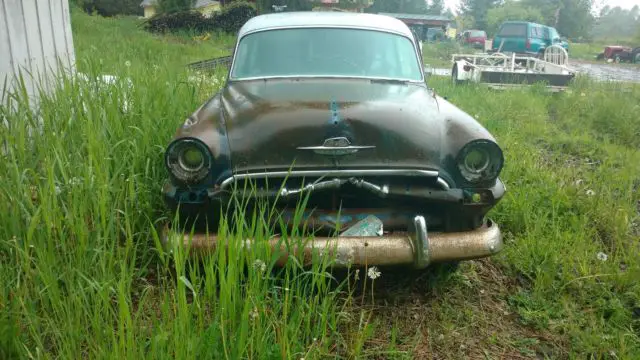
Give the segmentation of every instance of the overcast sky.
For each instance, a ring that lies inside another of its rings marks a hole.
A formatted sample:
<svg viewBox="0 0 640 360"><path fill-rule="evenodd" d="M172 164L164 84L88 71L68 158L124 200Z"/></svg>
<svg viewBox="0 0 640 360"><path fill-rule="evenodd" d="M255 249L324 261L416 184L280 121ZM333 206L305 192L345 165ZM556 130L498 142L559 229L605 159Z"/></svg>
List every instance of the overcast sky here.
<svg viewBox="0 0 640 360"><path fill-rule="evenodd" d="M603 5L601 6L608 5L612 7L619 6L623 8L631 9L635 5L640 5L640 0L596 0L596 3L599 3ZM445 0L445 5L453 10L451 11L457 12L458 5L461 0Z"/></svg>

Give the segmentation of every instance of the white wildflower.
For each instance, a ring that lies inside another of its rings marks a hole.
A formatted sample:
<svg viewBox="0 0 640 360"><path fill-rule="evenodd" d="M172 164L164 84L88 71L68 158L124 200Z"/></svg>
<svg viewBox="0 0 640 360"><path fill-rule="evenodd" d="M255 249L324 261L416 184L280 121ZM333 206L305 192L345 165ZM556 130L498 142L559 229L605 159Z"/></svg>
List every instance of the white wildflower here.
<svg viewBox="0 0 640 360"><path fill-rule="evenodd" d="M56 184L54 190L56 195L60 195L62 191L61 187L57 185Z"/></svg>
<svg viewBox="0 0 640 360"><path fill-rule="evenodd" d="M356 281L360 279L359 277L360 269L356 269L354 278Z"/></svg>
<svg viewBox="0 0 640 360"><path fill-rule="evenodd" d="M69 184L72 186L77 186L81 184L82 180L80 178L74 177L71 180L70 178Z"/></svg>
<svg viewBox="0 0 640 360"><path fill-rule="evenodd" d="M126 63L124 63L126 67L130 67L131 66L131 62L128 60L126 61L124 62Z"/></svg>
<svg viewBox="0 0 640 360"><path fill-rule="evenodd" d="M374 267L369 268L367 274L370 279L374 280L381 276L381 272L379 271L377 267L373 266Z"/></svg>
<svg viewBox="0 0 640 360"><path fill-rule="evenodd" d="M575 181L574 184L576 186L578 186L582 184L583 182L583 180L581 179L579 179Z"/></svg>
<svg viewBox="0 0 640 360"><path fill-rule="evenodd" d="M614 350L610 350L609 353L610 356L616 358L617 358L617 355L615 351Z"/></svg>
<svg viewBox="0 0 640 360"><path fill-rule="evenodd" d="M257 270L262 273L264 273L266 270L266 265L262 260L258 259L256 259L253 264L253 268Z"/></svg>
<svg viewBox="0 0 640 360"><path fill-rule="evenodd" d="M314 337L313 340L313 342L316 342L317 340L318 339Z"/></svg>
<svg viewBox="0 0 640 360"><path fill-rule="evenodd" d="M594 196L595 194L596 193L592 190L590 189L586 191L586 195L590 196Z"/></svg>
<svg viewBox="0 0 640 360"><path fill-rule="evenodd" d="M602 252L598 252L597 255L597 259L604 262L605 261L607 261L608 257L608 255Z"/></svg>
<svg viewBox="0 0 640 360"><path fill-rule="evenodd" d="M259 314L258 310L255 306L254 308L250 313L250 315L249 313L251 319L253 320L257 318L258 318Z"/></svg>

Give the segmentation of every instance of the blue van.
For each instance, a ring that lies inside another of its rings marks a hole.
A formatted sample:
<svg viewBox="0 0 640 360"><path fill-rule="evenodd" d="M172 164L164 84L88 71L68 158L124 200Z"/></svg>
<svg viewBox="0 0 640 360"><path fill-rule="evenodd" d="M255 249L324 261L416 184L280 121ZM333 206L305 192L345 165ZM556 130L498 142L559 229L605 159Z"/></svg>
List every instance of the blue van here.
<svg viewBox="0 0 640 360"><path fill-rule="evenodd" d="M502 24L494 37L492 44L492 52L513 52L519 54L532 55L541 57L547 47L553 45L561 45L568 53L569 49L568 42L560 36L555 28L548 26L530 22L518 21L507 21Z"/></svg>

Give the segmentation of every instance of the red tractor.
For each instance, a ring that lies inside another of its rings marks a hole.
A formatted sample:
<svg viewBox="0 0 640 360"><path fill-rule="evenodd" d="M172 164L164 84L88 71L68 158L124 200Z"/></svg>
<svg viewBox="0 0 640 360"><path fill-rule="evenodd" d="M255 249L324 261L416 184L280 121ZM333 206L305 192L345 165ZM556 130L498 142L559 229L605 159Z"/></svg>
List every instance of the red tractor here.
<svg viewBox="0 0 640 360"><path fill-rule="evenodd" d="M598 54L597 57L598 60L605 60L609 62L613 62L618 63L623 62L636 63L640 63L640 47L634 48L629 47L625 46L606 46L603 53Z"/></svg>

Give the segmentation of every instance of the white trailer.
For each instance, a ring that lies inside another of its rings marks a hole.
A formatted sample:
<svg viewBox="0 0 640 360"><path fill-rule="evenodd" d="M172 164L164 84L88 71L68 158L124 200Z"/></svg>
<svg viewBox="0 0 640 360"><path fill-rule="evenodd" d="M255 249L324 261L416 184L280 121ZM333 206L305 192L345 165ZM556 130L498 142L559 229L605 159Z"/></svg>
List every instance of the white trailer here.
<svg viewBox="0 0 640 360"><path fill-rule="evenodd" d="M547 88L552 91L561 91L565 89L576 74L575 70L568 66L568 54L564 48L555 45L546 49L543 58L524 56L519 56L514 53L509 55L501 53L485 54L456 54L452 56L452 68L451 73L452 81L457 84L468 82L483 83L491 87L500 89L525 86L542 82L547 84Z"/></svg>

